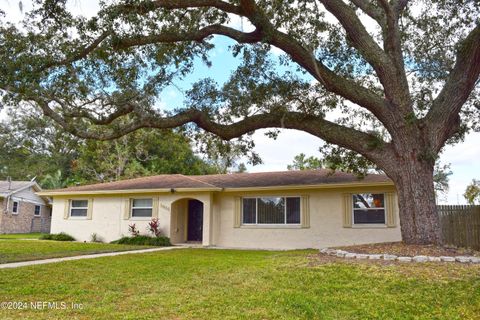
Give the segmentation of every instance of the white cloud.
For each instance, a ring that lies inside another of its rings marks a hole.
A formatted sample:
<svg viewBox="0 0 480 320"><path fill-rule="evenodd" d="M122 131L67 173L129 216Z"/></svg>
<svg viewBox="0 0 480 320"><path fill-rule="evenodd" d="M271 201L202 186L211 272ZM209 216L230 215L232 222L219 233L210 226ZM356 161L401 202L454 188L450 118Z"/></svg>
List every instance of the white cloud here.
<svg viewBox="0 0 480 320"><path fill-rule="evenodd" d="M230 19L229 23L226 25L237 30L244 32L252 32L256 29L255 28L250 22L247 18L244 18L237 15L232 14L228 14L228 15Z"/></svg>
<svg viewBox="0 0 480 320"><path fill-rule="evenodd" d="M265 164L254 166L247 166L249 172L274 171L283 171L287 169L287 165L292 163L294 157L300 153L304 153L308 156L319 156L318 148L323 144L323 141L319 138L302 131L287 129L282 130L276 141L264 135L269 130L263 129L255 132L253 136L256 145L254 150L259 153Z"/></svg>

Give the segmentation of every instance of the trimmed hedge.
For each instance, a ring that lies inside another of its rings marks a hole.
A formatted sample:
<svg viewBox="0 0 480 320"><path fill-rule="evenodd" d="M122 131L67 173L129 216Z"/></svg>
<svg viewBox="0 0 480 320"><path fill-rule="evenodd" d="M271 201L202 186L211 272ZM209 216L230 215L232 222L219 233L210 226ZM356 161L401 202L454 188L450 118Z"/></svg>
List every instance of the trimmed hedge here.
<svg viewBox="0 0 480 320"><path fill-rule="evenodd" d="M42 235L39 239L41 240L45 240L64 241L75 241L75 238L67 234L62 232L63 233L55 234L46 234Z"/></svg>
<svg viewBox="0 0 480 320"><path fill-rule="evenodd" d="M113 241L110 243L119 244L133 245L156 246L171 246L170 238L162 236L158 237L153 237L149 236L139 235L140 236L128 237L123 237L119 240Z"/></svg>

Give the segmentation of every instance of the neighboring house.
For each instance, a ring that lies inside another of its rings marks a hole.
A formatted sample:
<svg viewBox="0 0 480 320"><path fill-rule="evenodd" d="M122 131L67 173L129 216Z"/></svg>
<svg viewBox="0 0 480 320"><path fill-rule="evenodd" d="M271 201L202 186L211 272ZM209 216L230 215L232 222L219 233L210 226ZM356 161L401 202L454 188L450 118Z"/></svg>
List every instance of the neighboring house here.
<svg viewBox="0 0 480 320"><path fill-rule="evenodd" d="M51 209L48 198L39 196L35 193L42 191L36 182L28 181L0 181L0 234L11 233L50 232Z"/></svg>
<svg viewBox="0 0 480 320"><path fill-rule="evenodd" d="M401 240L395 186L385 175L370 175L360 180L354 175L326 170L296 171L193 176L175 175L163 175L41 192L38 194L53 198L52 233L65 232L82 241L89 240L94 232L109 242L128 234L129 225L135 224L142 233L147 233L147 224L152 218L158 218L162 233L171 238L172 243L199 242L205 246L290 249L397 241Z"/></svg>

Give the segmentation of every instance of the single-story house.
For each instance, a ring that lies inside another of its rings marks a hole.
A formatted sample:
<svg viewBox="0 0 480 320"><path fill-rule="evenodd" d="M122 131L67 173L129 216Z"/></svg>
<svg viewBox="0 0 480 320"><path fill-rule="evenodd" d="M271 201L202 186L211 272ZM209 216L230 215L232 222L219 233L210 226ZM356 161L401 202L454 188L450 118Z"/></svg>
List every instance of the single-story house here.
<svg viewBox="0 0 480 320"><path fill-rule="evenodd" d="M35 193L43 191L35 181L14 181L8 180L6 181L0 181L0 234L11 233L50 232L51 212L50 204L47 197L40 197Z"/></svg>
<svg viewBox="0 0 480 320"><path fill-rule="evenodd" d="M397 241L401 240L396 192L393 182L384 175L372 174L360 180L355 175L327 170L296 171L189 176L178 174L153 176L114 182L73 187L42 192L38 194L53 198L52 233L65 232L82 241L88 241L94 233L108 242L129 234L129 225L135 224L142 233L147 233L147 226L152 218L158 218L162 233L170 238L173 244L196 242L209 246L246 248L293 249Z"/></svg>

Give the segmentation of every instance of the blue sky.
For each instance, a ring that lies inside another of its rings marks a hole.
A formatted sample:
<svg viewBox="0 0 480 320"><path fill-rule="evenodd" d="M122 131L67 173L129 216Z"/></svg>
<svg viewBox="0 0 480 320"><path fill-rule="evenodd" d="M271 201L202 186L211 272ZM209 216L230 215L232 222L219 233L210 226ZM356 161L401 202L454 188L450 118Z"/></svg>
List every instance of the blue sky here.
<svg viewBox="0 0 480 320"><path fill-rule="evenodd" d="M225 37L217 37L214 39L215 47L212 52L211 59L212 63L211 67L206 66L200 59L196 59L195 64L195 72L189 75L182 81L175 81L174 84L166 88L161 95L160 98L166 108L171 109L183 106L184 97L183 93L189 89L193 83L203 78L208 77L214 79L217 83L221 84L227 81L232 71L239 65L240 61L236 59L227 51L229 46L234 44L235 42Z"/></svg>
<svg viewBox="0 0 480 320"><path fill-rule="evenodd" d="M263 159L264 164L253 167L247 166L249 172L286 170L287 165L291 163L295 155L303 153L309 155L318 156L318 149L322 143L322 140L307 133L293 130L283 130L277 139L273 140L265 136L265 130L259 130L253 136L256 145L255 150ZM462 195L467 185L473 178L480 179L480 133L471 133L466 137L465 141L454 146L446 146L441 156L442 163L450 163L453 174L450 178L450 191L447 197L442 202L451 204L466 203ZM226 48L232 41L224 37L216 37L215 42L216 46L212 58L213 66L209 68L200 62L196 64L196 71L183 82L175 84L180 90L173 86L168 87L160 97L165 107L170 108L181 106L184 98L182 91L188 89L190 84L203 77L209 77L220 83L224 82L240 62L233 58ZM93 16L98 9L98 0L69 0L69 4L75 12L88 16ZM18 0L0 0L0 8L7 12L7 20L18 21L23 16L18 7ZM31 6L30 0L24 0L23 5L24 11L28 11Z"/></svg>

